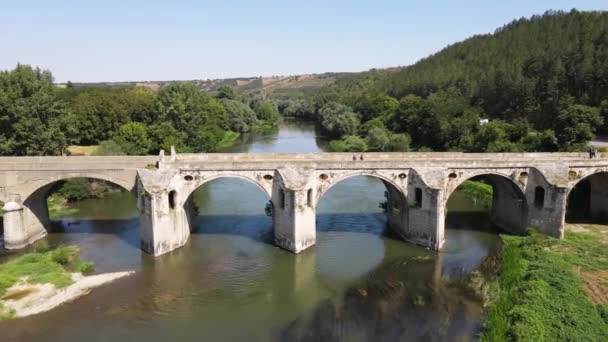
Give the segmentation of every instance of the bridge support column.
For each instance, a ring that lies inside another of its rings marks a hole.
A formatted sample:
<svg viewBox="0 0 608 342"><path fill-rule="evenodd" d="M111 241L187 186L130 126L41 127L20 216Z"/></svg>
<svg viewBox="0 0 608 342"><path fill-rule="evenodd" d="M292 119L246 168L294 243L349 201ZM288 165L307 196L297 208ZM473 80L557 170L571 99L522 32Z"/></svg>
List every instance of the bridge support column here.
<svg viewBox="0 0 608 342"><path fill-rule="evenodd" d="M275 182L272 195L273 211L273 220L275 240L276 245L292 252L298 253L315 244L316 242L315 209L312 200L312 190L290 190Z"/></svg>
<svg viewBox="0 0 608 342"><path fill-rule="evenodd" d="M155 256L161 255L183 246L187 243L190 233L190 215L187 209L186 203L181 201L178 194L174 191L166 192L152 193L142 190L139 197L141 241L141 248L146 252Z"/></svg>
<svg viewBox="0 0 608 342"><path fill-rule="evenodd" d="M444 242L445 208L443 198L443 191L426 187L414 189L413 195L408 196L407 218L404 225L405 230L398 232L406 241L435 250L440 250Z"/></svg>
<svg viewBox="0 0 608 342"><path fill-rule="evenodd" d="M566 213L568 194L568 189L560 187L551 187L545 190L544 201L541 203L535 203L534 198L528 198L529 207L529 221L528 225L535 228L540 232L547 235L558 238L562 238L564 234L565 219Z"/></svg>
<svg viewBox="0 0 608 342"><path fill-rule="evenodd" d="M5 204L3 208L4 242L5 248L10 249L19 249L31 244L47 235L47 231L45 228L45 223L47 226L51 223L48 218L48 211L46 211L46 201L35 201L34 206L27 207L22 204L19 196L14 196L11 200Z"/></svg>

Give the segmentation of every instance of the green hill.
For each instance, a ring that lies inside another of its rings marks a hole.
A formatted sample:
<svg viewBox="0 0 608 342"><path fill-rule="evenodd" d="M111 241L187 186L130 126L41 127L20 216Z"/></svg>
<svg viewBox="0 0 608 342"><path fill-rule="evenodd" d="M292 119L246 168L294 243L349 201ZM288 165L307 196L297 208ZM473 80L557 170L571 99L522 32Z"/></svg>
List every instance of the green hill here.
<svg viewBox="0 0 608 342"><path fill-rule="evenodd" d="M574 10L568 13L548 11L544 15L516 20L498 29L492 34L479 35L449 46L411 66L397 69L369 71L352 80L337 81L336 90L343 94L355 94L372 90L381 92L400 99L409 93L425 97L439 91L449 89L456 90L470 100L471 105L480 107L487 116L509 120L524 117L538 128L550 128L559 111L561 100L595 107L599 107L603 101L608 99L608 12L580 12Z"/></svg>

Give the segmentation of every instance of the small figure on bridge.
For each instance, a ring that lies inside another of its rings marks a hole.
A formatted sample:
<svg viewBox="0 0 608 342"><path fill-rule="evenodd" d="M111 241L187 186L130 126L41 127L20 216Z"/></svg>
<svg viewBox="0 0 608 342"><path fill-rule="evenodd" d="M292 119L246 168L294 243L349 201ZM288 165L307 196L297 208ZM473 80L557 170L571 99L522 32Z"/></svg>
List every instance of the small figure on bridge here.
<svg viewBox="0 0 608 342"><path fill-rule="evenodd" d="M364 160L362 153L360 156L360 160Z"/></svg>
<svg viewBox="0 0 608 342"><path fill-rule="evenodd" d="M589 153L590 159L592 159L596 157L597 151L596 147L595 146L591 146L589 149Z"/></svg>
<svg viewBox="0 0 608 342"><path fill-rule="evenodd" d="M352 159L354 160L352 161L356 161L357 159L356 155L353 155Z"/></svg>

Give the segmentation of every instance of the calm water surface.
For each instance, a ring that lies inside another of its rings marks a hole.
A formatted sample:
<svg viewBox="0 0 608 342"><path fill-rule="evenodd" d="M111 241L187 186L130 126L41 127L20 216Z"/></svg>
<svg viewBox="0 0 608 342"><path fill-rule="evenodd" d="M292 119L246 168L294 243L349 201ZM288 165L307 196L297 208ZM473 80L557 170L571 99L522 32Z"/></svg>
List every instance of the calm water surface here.
<svg viewBox="0 0 608 342"><path fill-rule="evenodd" d="M81 246L83 258L95 262L97 272L138 270L134 276L94 290L91 294L47 313L28 318L0 323L0 341L117 341L122 340L173 341L190 340L213 341L318 341L326 340L369 341L419 340L424 341L467 341L475 338L483 318L482 302L467 285L467 279L496 249L499 242L495 234L486 229L486 220L481 216L461 215L473 205L457 194L450 199L451 216L448 220L446 249L438 254L401 241L385 229L386 221L378 203L384 201L384 186L379 180L367 177L353 177L335 186L322 198L317 211L317 245L297 256L273 246L271 220L263 212L269 197L254 185L238 179L217 179L198 189L194 195L200 210L196 229L186 246L164 256L153 258L139 250L139 231L135 201L131 194L117 193L105 199L89 200L74 205L81 211L58 221L56 231L46 239L53 244L75 244ZM323 143L310 124L286 121L278 131L261 137L246 137L242 143L229 149L233 152L321 152Z"/></svg>

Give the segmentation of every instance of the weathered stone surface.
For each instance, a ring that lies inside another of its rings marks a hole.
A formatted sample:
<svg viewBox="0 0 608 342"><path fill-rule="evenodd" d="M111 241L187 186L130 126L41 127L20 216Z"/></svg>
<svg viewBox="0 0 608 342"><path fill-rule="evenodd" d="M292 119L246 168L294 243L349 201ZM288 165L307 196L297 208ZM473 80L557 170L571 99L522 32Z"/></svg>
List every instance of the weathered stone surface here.
<svg viewBox="0 0 608 342"><path fill-rule="evenodd" d="M608 217L608 155L602 154L591 161L586 153L366 153L363 160L353 161L351 153L269 154L177 154L172 150L170 156L146 157L0 157L0 200L6 203L4 209L5 244L7 248L21 248L46 234L49 224L45 198L53 182L74 177L96 178L114 183L136 194L141 215L141 245L143 250L154 255L164 254L187 243L194 215L191 194L198 187L216 178L233 177L252 182L268 195L272 203L275 244L297 254L316 243L315 217L317 202L332 186L347 178L362 175L380 178L387 188L387 216L390 227L407 241L439 250L444 242L445 207L450 195L465 180L484 175L496 189L492 214L493 221L507 231L520 234L529 226L537 227L543 233L557 237L562 237L568 193L583 179L589 179L591 186L590 213L599 217Z"/></svg>

